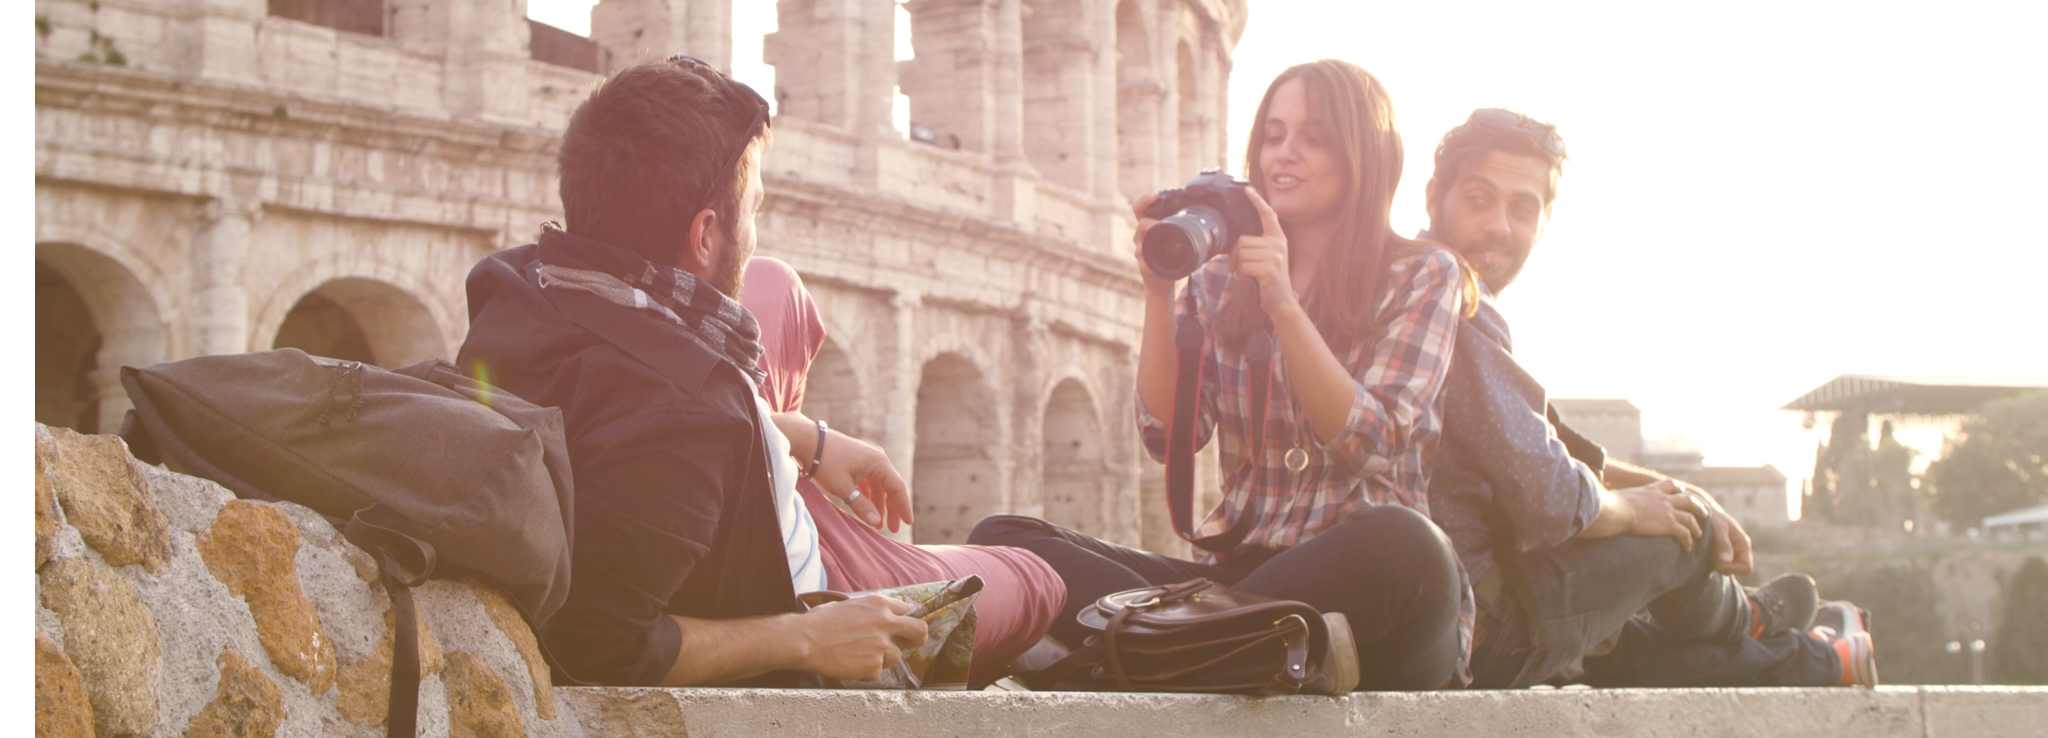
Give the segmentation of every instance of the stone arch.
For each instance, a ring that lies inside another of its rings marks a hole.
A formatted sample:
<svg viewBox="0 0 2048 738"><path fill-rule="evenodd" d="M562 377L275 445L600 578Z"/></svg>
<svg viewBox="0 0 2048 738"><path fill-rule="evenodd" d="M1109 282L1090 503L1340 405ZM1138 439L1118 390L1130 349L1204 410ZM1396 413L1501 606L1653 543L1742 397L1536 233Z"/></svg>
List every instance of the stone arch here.
<svg viewBox="0 0 2048 738"><path fill-rule="evenodd" d="M918 390L912 480L917 521L913 531L914 541L923 544L963 543L974 524L987 515L1001 511L1003 502L1002 474L995 452L1000 442L1000 425L993 410L1000 399L982 372L973 362L959 354L944 353L925 363Z"/></svg>
<svg viewBox="0 0 2048 738"><path fill-rule="evenodd" d="M313 354L355 360L387 368L401 367L431 358L446 358L446 342L428 303L391 284L367 278L345 277L327 281L302 295L279 323L271 343L273 348L299 348Z"/></svg>
<svg viewBox="0 0 2048 738"><path fill-rule="evenodd" d="M429 284L403 268L368 254L356 253L340 258L320 258L295 271L263 299L250 324L251 350L272 348L290 312L300 307L306 296L320 291L322 299L340 304L363 330L378 367L398 367L429 358L451 359L468 324L452 322L443 301L431 297L443 292L446 286Z"/></svg>
<svg viewBox="0 0 2048 738"><path fill-rule="evenodd" d="M1150 36L1143 11L1138 0L1122 0L1117 4L1115 21L1116 75L1116 119L1118 182L1120 190L1127 198L1135 199L1157 189L1159 105L1163 90L1156 79L1152 68Z"/></svg>
<svg viewBox="0 0 2048 738"><path fill-rule="evenodd" d="M1026 0L1021 27L1022 46L1023 134L1026 157L1048 182L1084 191L1089 185L1088 141L1090 97L1096 53L1084 33L1088 26L1079 0Z"/></svg>
<svg viewBox="0 0 2048 738"><path fill-rule="evenodd" d="M1109 472L1101 417L1092 393L1078 380L1069 378L1060 382L1049 395L1043 414L1041 492L1044 519L1098 537L1103 537L1108 531L1104 482Z"/></svg>
<svg viewBox="0 0 2048 738"><path fill-rule="evenodd" d="M874 434L868 424L862 401L862 382L849 355L832 340L828 339L823 342L807 373L801 411L811 418L824 420L832 427L857 438L872 439Z"/></svg>
<svg viewBox="0 0 2048 738"><path fill-rule="evenodd" d="M40 243L36 244L37 421L72 427L82 432L116 432L130 403L119 383L118 370L123 365L143 366L169 359L170 333L161 302L128 265L94 249L67 243ZM44 367L46 341L52 365Z"/></svg>

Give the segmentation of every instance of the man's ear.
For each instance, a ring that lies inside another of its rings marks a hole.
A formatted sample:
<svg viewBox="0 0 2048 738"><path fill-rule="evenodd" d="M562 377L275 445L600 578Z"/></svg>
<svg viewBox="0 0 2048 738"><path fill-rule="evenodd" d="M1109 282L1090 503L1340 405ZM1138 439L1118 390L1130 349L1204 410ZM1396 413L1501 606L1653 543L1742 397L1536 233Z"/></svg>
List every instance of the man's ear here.
<svg viewBox="0 0 2048 738"><path fill-rule="evenodd" d="M1440 209L1445 189L1439 185L1439 181L1433 176L1425 186L1425 206L1426 214L1430 217L1432 226L1441 219Z"/></svg>
<svg viewBox="0 0 2048 738"><path fill-rule="evenodd" d="M714 254L716 245L714 237L718 227L718 217L715 211L708 207L697 212L692 220L684 243L679 251L676 267L695 274L707 271L715 261Z"/></svg>

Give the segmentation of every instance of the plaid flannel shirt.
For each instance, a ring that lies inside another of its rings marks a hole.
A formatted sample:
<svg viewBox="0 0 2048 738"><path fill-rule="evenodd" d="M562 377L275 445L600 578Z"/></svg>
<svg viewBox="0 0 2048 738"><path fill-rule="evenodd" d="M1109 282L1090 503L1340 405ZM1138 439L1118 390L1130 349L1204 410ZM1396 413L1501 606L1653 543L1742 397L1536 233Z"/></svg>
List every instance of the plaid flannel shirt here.
<svg viewBox="0 0 2048 738"><path fill-rule="evenodd" d="M1441 395L1462 313L1461 272L1453 256L1438 247L1424 246L1390 255L1377 317L1380 331L1338 354L1357 384L1344 426L1334 438L1316 439L1288 379L1284 351L1275 353L1271 397L1267 404L1265 446L1256 464L1250 458L1251 368L1244 355L1214 342L1213 332L1205 329L1195 446L1199 449L1220 432L1223 501L1197 528L1198 535L1217 535L1246 513L1259 519L1238 549L1220 558L1254 549L1286 550L1343 521L1351 512L1374 505L1398 504L1429 515L1428 478L1442 433ZM1227 260L1218 259L1198 270L1189 280L1196 310L1205 326L1214 326L1230 277ZM1461 568L1459 681L1469 681L1468 664L1475 610L1470 580ZM1137 399L1136 414L1146 449L1155 460L1164 461L1168 428ZM1297 446L1308 452L1309 464L1299 473L1286 468L1285 454ZM1175 301L1177 321L1187 309L1186 299Z"/></svg>

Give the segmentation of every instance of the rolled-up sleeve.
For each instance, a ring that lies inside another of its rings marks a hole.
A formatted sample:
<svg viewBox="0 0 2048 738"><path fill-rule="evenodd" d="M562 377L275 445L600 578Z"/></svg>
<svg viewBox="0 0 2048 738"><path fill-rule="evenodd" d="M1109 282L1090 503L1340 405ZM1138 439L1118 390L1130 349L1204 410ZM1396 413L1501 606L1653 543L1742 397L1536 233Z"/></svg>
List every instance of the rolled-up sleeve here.
<svg viewBox="0 0 2048 738"><path fill-rule="evenodd" d="M670 599L710 550L724 502L723 484L746 450L731 438L746 438L691 412L644 412L607 423L583 436L577 466L576 530L571 589L565 604L547 626L546 640L571 677L612 685L659 685L679 656L680 629L666 613Z"/></svg>
<svg viewBox="0 0 2048 738"><path fill-rule="evenodd" d="M1394 297L1388 322L1370 346L1353 350L1371 350L1370 360L1345 362L1357 372L1352 400L1343 428L1329 439L1318 439L1320 449L1358 477L1381 473L1414 442L1421 419L1435 409L1451 359L1463 305L1459 267L1449 254L1432 246L1415 257L1396 262L1388 287Z"/></svg>

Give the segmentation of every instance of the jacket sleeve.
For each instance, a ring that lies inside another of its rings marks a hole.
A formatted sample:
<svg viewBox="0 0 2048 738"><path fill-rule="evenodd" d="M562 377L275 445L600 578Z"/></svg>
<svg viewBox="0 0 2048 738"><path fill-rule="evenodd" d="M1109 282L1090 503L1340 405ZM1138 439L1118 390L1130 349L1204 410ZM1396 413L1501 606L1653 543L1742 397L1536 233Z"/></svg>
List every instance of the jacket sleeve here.
<svg viewBox="0 0 2048 738"><path fill-rule="evenodd" d="M1493 499L1513 531L1521 551L1562 543L1578 535L1598 514L1600 485L1598 472L1572 455L1568 440L1579 437L1565 428L1562 436L1547 418L1543 388L1518 365L1503 344L1470 325L1459 335L1458 360L1445 391L1446 441L1457 446L1458 457L1491 488ZM1598 452L1598 447L1585 441L1583 451Z"/></svg>
<svg viewBox="0 0 2048 738"><path fill-rule="evenodd" d="M606 422L581 436L575 465L577 493L571 593L548 627L547 642L572 677L612 685L653 685L661 683L678 656L681 630L666 614L668 602L709 550L719 525L727 485L740 473L747 435L686 410L641 412Z"/></svg>
<svg viewBox="0 0 2048 738"><path fill-rule="evenodd" d="M1426 413L1436 413L1437 399L1449 369L1463 301L1459 287L1460 269L1448 253L1432 247L1399 264L1387 287L1394 295L1386 325L1369 345L1353 351L1371 351L1364 362L1350 356L1346 362L1354 376L1354 393L1344 426L1330 439L1320 439L1319 448L1359 478L1381 473L1414 442L1417 429Z"/></svg>

